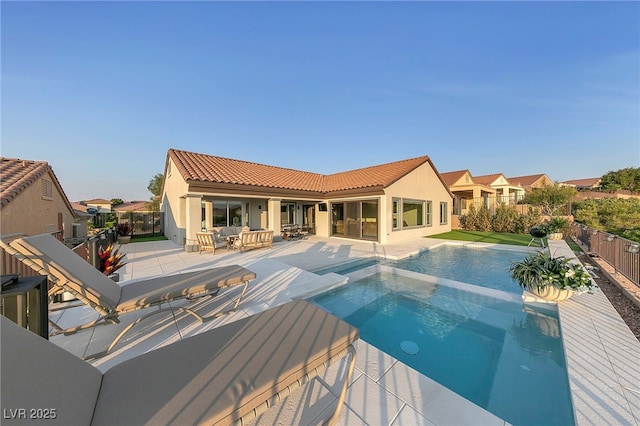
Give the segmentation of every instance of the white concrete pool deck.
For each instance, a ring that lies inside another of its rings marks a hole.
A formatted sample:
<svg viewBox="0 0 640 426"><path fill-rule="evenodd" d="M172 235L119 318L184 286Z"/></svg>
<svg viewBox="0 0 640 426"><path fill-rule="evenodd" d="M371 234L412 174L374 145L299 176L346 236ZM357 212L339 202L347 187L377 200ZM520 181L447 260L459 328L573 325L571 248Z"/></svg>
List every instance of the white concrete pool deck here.
<svg viewBox="0 0 640 426"><path fill-rule="evenodd" d="M273 249L259 249L243 253L220 250L215 253L188 253L170 241L128 244L121 247L128 263L120 272L123 285L145 278L237 263L254 271L257 276L238 311L202 325L187 314L161 313L136 326L110 355L90 362L103 371L127 359L173 342L303 296L345 283L345 278L337 274L315 275L312 271L356 259L374 257L398 259L444 243L458 243L422 238L394 245L386 245L348 240L312 237L305 240L275 243ZM640 344L602 293L598 289L592 294L577 295L558 306L576 421L578 425L603 424L640 425ZM364 342L357 343L357 365L339 423L345 425L502 425L506 422ZM336 404L336 382L344 378L345 362L333 366L320 378L314 380L259 417L255 424L320 424ZM151 310L147 309L121 317L121 324L102 326L69 336L54 336L50 340L80 357L103 350L126 325ZM64 326L77 325L95 317L95 311L82 307L50 315ZM238 291L234 289L215 299L205 298L189 305L203 315L218 310L231 301ZM574 256L565 242L551 242L554 254ZM190 303L182 300L178 306Z"/></svg>

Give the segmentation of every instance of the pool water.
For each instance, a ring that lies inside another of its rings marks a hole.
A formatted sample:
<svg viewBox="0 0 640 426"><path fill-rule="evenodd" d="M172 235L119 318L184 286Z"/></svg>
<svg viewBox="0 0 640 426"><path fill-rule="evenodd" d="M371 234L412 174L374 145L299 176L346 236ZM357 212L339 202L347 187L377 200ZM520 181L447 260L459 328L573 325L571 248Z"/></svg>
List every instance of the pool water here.
<svg viewBox="0 0 640 426"><path fill-rule="evenodd" d="M321 275L332 272L344 275L375 264L387 265L402 269L496 289L513 293L521 294L522 290L510 277L506 272L512 263L521 260L528 255L530 251L524 251L452 246L446 245L423 251L418 254L398 261L384 260L373 258L355 260L344 264L327 267L312 272Z"/></svg>
<svg viewBox="0 0 640 426"><path fill-rule="evenodd" d="M362 339L501 418L515 425L563 425L574 424L574 420L557 312L554 308L541 309L524 306L519 294L467 284L434 279L415 279L416 274L397 272L387 267L380 272L315 297L312 301L358 328Z"/></svg>
<svg viewBox="0 0 640 426"><path fill-rule="evenodd" d="M515 281L511 280L507 271L512 262L520 261L527 256L528 252L496 249L441 246L395 262L393 266L403 269L496 289L521 294L522 291Z"/></svg>

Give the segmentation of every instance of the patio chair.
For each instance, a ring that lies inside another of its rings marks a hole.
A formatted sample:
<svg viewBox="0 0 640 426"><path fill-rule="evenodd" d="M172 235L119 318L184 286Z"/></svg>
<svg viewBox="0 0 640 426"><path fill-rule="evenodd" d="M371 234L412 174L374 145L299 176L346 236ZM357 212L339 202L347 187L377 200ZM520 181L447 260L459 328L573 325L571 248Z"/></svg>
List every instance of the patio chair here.
<svg viewBox="0 0 640 426"><path fill-rule="evenodd" d="M196 236L198 243L200 253L204 251L211 251L214 255L216 248L217 238L213 232L197 232Z"/></svg>
<svg viewBox="0 0 640 426"><path fill-rule="evenodd" d="M67 309L84 305L90 306L100 314L99 318L82 325L64 329L50 319L49 323L53 329L52 335L63 334L67 335L102 324L119 323L119 316L127 313L179 299L192 299L205 296L216 296L221 289L233 286L245 284L232 309L205 317L201 316L191 309L182 307L169 307L152 311L130 324L115 338L106 351L91 355L87 358L94 358L108 354L126 333L137 324L150 316L167 311L180 311L185 312L204 322L236 310L248 288L249 281L257 277L253 272L241 266L233 265L148 279L121 286L101 273L55 238L48 233L14 240L8 244L1 242L2 247L9 253L41 275L47 275L53 284L47 295L51 296L63 292L69 292L83 303L60 308Z"/></svg>
<svg viewBox="0 0 640 426"><path fill-rule="evenodd" d="M354 342L358 339L358 330L325 311L304 301L295 301L176 342L117 364L104 373L54 344L0 316L1 333L2 381L1 405L4 409L4 422L10 424L11 420L36 422L47 418L46 424L120 425L165 424L214 425L245 424L324 371L332 363L351 355L335 410L326 423L334 424L340 413L355 364Z"/></svg>

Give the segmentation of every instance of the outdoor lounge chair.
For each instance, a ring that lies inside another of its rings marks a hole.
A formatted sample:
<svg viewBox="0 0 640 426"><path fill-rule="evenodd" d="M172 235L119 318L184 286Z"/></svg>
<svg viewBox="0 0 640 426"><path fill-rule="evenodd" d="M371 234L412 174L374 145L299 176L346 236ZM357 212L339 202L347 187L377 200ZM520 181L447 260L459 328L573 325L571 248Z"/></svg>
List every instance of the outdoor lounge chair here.
<svg viewBox="0 0 640 426"><path fill-rule="evenodd" d="M63 349L31 332L16 325L4 317L0 317L1 332L2 384L1 404L4 410L3 424L11 424L12 420L63 425L80 424L84 425L203 424L212 425L245 424L307 382L323 372L332 363L351 355L335 411L327 423L332 425L339 416L355 364L354 342L358 339L358 330L325 311L304 301L295 301L176 342L115 365L104 373Z"/></svg>
<svg viewBox="0 0 640 426"><path fill-rule="evenodd" d="M249 281L257 277L249 270L238 265L234 265L148 279L121 286L101 273L55 238L49 234L33 236L16 239L8 244L1 242L4 249L41 275L48 275L53 286L49 291L49 296L66 291L76 296L80 301L96 310L101 315L97 320L78 326L64 329L51 320L49 322L54 330L51 335L62 334L68 335L84 329L107 323L118 323L120 315L178 299L191 299L204 296L215 296L223 288L245 284L232 309L206 317L202 317L191 309L180 307L169 307L153 311L139 318L122 331L114 340L106 351L92 355L88 358L106 355L132 327L152 315L167 311L183 311L203 322L236 310L248 288ZM81 306L77 304L61 309Z"/></svg>

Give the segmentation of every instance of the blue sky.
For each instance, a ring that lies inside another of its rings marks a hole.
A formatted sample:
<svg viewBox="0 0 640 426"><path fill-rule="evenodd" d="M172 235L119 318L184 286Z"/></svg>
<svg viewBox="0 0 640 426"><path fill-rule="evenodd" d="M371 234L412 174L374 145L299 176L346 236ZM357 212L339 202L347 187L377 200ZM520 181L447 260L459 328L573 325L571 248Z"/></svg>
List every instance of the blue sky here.
<svg viewBox="0 0 640 426"><path fill-rule="evenodd" d="M50 162L70 201L94 198L149 199L148 184L152 176L163 171L168 148L174 148L326 174L424 155L429 155L440 172L469 169L474 176L502 172L508 177L546 172L554 181L592 177L625 167L640 167L640 2L74 2L1 2L2 156Z"/></svg>

